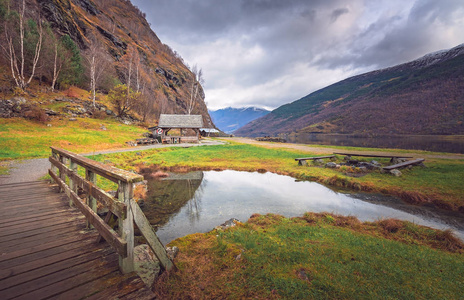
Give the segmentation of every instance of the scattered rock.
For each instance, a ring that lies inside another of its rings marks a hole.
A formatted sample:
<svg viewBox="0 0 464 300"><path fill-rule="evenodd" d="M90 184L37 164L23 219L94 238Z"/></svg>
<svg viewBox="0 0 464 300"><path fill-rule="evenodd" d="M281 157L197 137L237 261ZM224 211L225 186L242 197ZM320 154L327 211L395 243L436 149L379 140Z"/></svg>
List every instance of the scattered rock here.
<svg viewBox="0 0 464 300"><path fill-rule="evenodd" d="M50 116L55 116L59 114L53 110L49 109L45 109L45 114L46 114Z"/></svg>
<svg viewBox="0 0 464 300"><path fill-rule="evenodd" d="M217 230L224 230L230 227L232 227L236 226L238 222L240 222L239 220L235 218L231 218L222 224L214 228Z"/></svg>
<svg viewBox="0 0 464 300"><path fill-rule="evenodd" d="M52 127L52 124L47 124L47 127Z"/></svg>
<svg viewBox="0 0 464 300"><path fill-rule="evenodd" d="M334 162L329 162L325 164L325 167L328 168L336 168L337 166L338 165Z"/></svg>
<svg viewBox="0 0 464 300"><path fill-rule="evenodd" d="M395 176L398 177L402 176L401 170L400 172L398 169L394 169L390 171L390 175L391 174Z"/></svg>
<svg viewBox="0 0 464 300"><path fill-rule="evenodd" d="M177 255L179 251L179 248L176 246L172 247L166 247L166 252L168 256L171 260L174 260Z"/></svg>
<svg viewBox="0 0 464 300"><path fill-rule="evenodd" d="M106 131L108 129L103 125L99 128L102 130Z"/></svg>
<svg viewBox="0 0 464 300"><path fill-rule="evenodd" d="M404 162L408 161L407 160L406 158L401 158L393 157L390 162L392 163L390 164L398 164Z"/></svg>
<svg viewBox="0 0 464 300"><path fill-rule="evenodd" d="M77 121L77 119L75 118L69 118L69 121Z"/></svg>
<svg viewBox="0 0 464 300"><path fill-rule="evenodd" d="M137 147L137 143L132 141L130 141L126 142L127 145L135 147L136 145Z"/></svg>
<svg viewBox="0 0 464 300"><path fill-rule="evenodd" d="M351 156L345 156L344 159L346 161L350 161L352 159Z"/></svg>
<svg viewBox="0 0 464 300"><path fill-rule="evenodd" d="M324 161L321 159L314 159L313 162L313 164L319 166L324 164Z"/></svg>

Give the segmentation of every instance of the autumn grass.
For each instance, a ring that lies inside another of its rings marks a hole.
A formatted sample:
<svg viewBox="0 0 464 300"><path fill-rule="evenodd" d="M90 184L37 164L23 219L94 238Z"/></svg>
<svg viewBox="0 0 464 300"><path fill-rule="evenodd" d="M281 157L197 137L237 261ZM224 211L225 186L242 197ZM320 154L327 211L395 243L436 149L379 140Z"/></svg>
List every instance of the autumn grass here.
<svg viewBox="0 0 464 300"><path fill-rule="evenodd" d="M60 147L73 152L82 153L90 153L94 151L116 148L121 148L126 147L125 142L139 138L146 130L140 127L124 125L112 119L99 120L87 118L75 121L63 120L55 120L48 123L51 127L43 124L19 118L13 118L9 119L0 119L0 160L20 159L46 157L50 155L50 146ZM102 124L108 129L106 130L101 130Z"/></svg>
<svg viewBox="0 0 464 300"><path fill-rule="evenodd" d="M171 274L163 274L156 286L156 291L161 299L181 299L185 298L200 299L242 299L246 298L269 299L460 299L464 285L464 263L463 244L455 239L446 237L437 243L436 235L444 235L439 231L396 220L400 225L386 225L381 222L362 223L355 218L339 216L326 213L317 214L308 213L298 218L286 218L276 215L254 215L245 223L223 231L190 235L171 242L169 246L177 246L181 250L175 262L179 270Z"/></svg>
<svg viewBox="0 0 464 300"><path fill-rule="evenodd" d="M289 175L301 180L311 180L333 186L360 191L379 192L397 196L411 203L430 203L449 210L459 210L464 211L464 186L461 181L464 176L464 160L439 159L435 158L426 160L426 168L418 167L402 170L404 176L396 177L389 174L383 174L378 171L365 174L361 177L353 177L349 170L343 168L339 170L308 166L298 166L294 159L298 157L311 156L318 154L282 148L267 148L255 145L249 145L232 142L224 145L202 147L154 149L141 152L137 155L133 153L123 153L98 156L94 157L100 161L109 160L117 167L135 171L145 168L157 168L174 171L201 170L216 170L231 169L241 171L270 171L278 174ZM388 159L378 159L383 163L388 163ZM342 160L341 155L337 159Z"/></svg>

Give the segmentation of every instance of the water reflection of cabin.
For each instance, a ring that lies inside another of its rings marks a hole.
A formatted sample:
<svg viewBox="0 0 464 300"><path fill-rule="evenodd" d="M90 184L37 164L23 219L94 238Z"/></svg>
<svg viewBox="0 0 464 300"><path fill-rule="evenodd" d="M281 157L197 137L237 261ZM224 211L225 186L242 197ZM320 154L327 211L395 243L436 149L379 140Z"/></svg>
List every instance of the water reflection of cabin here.
<svg viewBox="0 0 464 300"><path fill-rule="evenodd" d="M161 131L161 139L163 143L169 143L173 144L178 143L199 143L199 135L200 130L203 126L203 119L201 115L181 115L161 114L160 117L158 127ZM179 135L168 135L168 132L173 129L178 129L180 133Z"/></svg>

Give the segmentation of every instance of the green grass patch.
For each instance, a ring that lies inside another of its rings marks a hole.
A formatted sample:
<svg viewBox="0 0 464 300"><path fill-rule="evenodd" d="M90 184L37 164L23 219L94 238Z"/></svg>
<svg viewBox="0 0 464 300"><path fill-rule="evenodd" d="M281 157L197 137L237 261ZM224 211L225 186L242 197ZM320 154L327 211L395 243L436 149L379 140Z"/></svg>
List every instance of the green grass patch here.
<svg viewBox="0 0 464 300"><path fill-rule="evenodd" d="M146 130L140 127L124 125L112 119L100 120L87 118L74 121L63 120L50 122L51 126L17 118L0 119L0 160L20 159L46 157L50 155L50 146L60 147L73 152L80 153L87 153L106 149L126 147L125 142L139 138ZM107 130L101 130L102 125L106 126Z"/></svg>
<svg viewBox="0 0 464 300"><path fill-rule="evenodd" d="M386 230L378 223L361 223L352 217L347 223L347 218L328 214L310 214L303 217L290 219L271 214L265 216L253 215L247 223L221 232L214 231L209 233L192 235L173 241L169 246L178 246L181 252L175 262L180 271L163 278L162 283L157 285L159 295L164 298L218 298L241 299L245 298L324 299L460 299L464 286L464 257L461 243L457 251L436 249L422 234L417 235L411 234L419 226L405 222L403 232L385 234ZM397 240L396 235L409 236L409 241ZM440 232L430 229L418 229L429 230L435 234Z"/></svg>

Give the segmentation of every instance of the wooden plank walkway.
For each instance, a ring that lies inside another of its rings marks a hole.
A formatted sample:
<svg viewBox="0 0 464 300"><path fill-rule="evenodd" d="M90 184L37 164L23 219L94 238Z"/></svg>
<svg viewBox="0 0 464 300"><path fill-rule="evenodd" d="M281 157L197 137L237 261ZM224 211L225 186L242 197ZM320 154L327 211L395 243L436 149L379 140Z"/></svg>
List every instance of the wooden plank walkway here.
<svg viewBox="0 0 464 300"><path fill-rule="evenodd" d="M154 295L145 286L138 276L133 273L121 275L118 265L118 256L106 242L96 243L98 233L94 230L85 229L85 218L77 209L68 207L69 201L64 194L57 193L57 187L50 187L46 182L29 182L4 185L0 185L0 299L126 299L153 299Z"/></svg>

